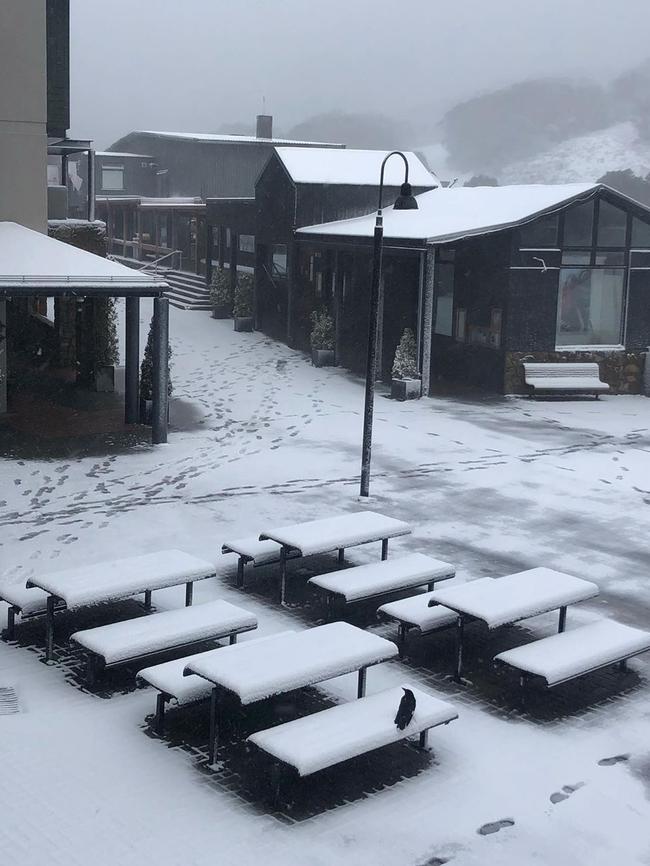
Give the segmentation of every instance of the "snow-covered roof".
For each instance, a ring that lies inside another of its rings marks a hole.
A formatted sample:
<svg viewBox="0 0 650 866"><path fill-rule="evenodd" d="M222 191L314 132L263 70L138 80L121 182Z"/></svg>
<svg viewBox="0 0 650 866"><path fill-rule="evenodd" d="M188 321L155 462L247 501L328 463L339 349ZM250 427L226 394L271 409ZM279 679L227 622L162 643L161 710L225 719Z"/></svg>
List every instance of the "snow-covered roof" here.
<svg viewBox="0 0 650 866"><path fill-rule="evenodd" d="M135 291L140 290L147 294L163 292L168 286L164 281L114 262L13 222L0 222L0 291L31 289L43 291L50 289L92 289L96 291L107 290L108 294L117 293L121 290Z"/></svg>
<svg viewBox="0 0 650 866"><path fill-rule="evenodd" d="M301 149L297 148L276 147L276 152L294 182L309 184L344 184L378 186L382 162L389 152L381 150L310 148ZM405 152L409 165L409 181L413 186L424 187L439 186L439 181L424 165L413 152ZM398 157L387 161L385 168L384 181L387 186L400 186L404 179L404 162Z"/></svg>
<svg viewBox="0 0 650 866"><path fill-rule="evenodd" d="M131 158L154 159L151 155L129 152L105 151L96 151L95 154L96 157L110 157Z"/></svg>
<svg viewBox="0 0 650 866"><path fill-rule="evenodd" d="M389 238L435 242L441 243L509 228L565 205L573 200L586 197L596 192L601 185L588 183L559 185L524 185L497 187L478 187L440 188L417 195L418 209L395 212L392 206L384 210L384 235ZM373 237L376 213L365 216L301 228L298 234L359 237Z"/></svg>
<svg viewBox="0 0 650 866"><path fill-rule="evenodd" d="M205 207L205 204L200 197L141 197L140 202L141 207L163 208L174 207Z"/></svg>
<svg viewBox="0 0 650 866"><path fill-rule="evenodd" d="M132 134L153 136L194 141L224 143L246 143L253 144L257 143L300 146L314 146L328 148L345 148L344 144L338 143L305 141L279 138L261 138L254 136L227 134L197 133L142 130L136 131Z"/></svg>

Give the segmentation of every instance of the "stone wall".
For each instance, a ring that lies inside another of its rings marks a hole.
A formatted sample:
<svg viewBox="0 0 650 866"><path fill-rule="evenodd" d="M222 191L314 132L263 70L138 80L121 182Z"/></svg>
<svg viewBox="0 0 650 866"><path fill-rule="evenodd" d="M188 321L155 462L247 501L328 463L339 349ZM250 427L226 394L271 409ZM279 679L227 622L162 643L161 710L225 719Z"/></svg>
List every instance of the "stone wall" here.
<svg viewBox="0 0 650 866"><path fill-rule="evenodd" d="M594 362L599 364L601 379L609 384L612 393L625 394L643 394L643 375L645 359L644 353L623 351L615 352L562 352L505 352L504 394L521 394L530 393L525 384L522 361L539 362L568 362L581 363Z"/></svg>

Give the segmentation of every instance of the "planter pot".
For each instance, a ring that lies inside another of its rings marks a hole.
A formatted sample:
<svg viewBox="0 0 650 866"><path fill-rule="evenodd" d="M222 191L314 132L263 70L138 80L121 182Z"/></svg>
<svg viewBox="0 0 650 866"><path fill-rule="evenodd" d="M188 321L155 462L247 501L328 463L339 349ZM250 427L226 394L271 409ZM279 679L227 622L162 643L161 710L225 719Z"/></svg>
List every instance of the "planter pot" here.
<svg viewBox="0 0 650 866"><path fill-rule="evenodd" d="M251 332L253 329L253 317L242 317L234 316L234 330L237 332Z"/></svg>
<svg viewBox="0 0 650 866"><path fill-rule="evenodd" d="M102 393L112 393L115 389L115 367L112 365L103 365L95 368L94 375L95 391Z"/></svg>
<svg viewBox="0 0 650 866"><path fill-rule="evenodd" d="M421 395L421 379L391 379L391 398L402 401L412 399L418 399Z"/></svg>
<svg viewBox="0 0 650 866"><path fill-rule="evenodd" d="M312 349L312 362L315 367L334 366L335 362L335 354L333 349Z"/></svg>
<svg viewBox="0 0 650 866"><path fill-rule="evenodd" d="M226 319L230 318L232 314L231 309L226 305L218 305L213 307L212 314L212 318L217 319Z"/></svg>

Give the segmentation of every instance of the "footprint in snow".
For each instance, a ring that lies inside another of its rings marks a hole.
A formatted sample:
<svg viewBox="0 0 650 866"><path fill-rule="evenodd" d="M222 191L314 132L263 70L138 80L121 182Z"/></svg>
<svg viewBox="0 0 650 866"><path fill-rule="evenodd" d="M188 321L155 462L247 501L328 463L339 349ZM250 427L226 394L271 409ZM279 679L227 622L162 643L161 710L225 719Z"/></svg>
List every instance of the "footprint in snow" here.
<svg viewBox="0 0 650 866"><path fill-rule="evenodd" d="M612 766L621 763L629 761L630 755L629 753L625 753L601 759L596 763L600 766Z"/></svg>
<svg viewBox="0 0 650 866"><path fill-rule="evenodd" d="M507 827L514 826L515 823L513 819L503 819L496 821L487 823L478 828L477 832L481 835L488 835L496 833L502 829Z"/></svg>
<svg viewBox="0 0 650 866"><path fill-rule="evenodd" d="M555 792L550 795L550 799L551 803L555 804L567 799L573 793L585 785L585 782L579 782L572 785L564 785L561 791Z"/></svg>

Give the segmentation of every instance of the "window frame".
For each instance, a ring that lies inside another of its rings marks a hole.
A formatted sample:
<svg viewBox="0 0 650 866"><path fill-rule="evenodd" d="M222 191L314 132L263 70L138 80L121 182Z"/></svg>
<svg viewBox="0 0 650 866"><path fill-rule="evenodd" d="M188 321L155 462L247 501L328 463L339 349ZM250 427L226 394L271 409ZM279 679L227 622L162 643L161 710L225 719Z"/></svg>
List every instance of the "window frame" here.
<svg viewBox="0 0 650 866"><path fill-rule="evenodd" d="M102 165L101 168L102 191L115 192L125 191L124 178L124 173L125 169L124 165ZM105 172L112 173L117 173L119 172L121 180L121 186L110 185L108 187L105 183Z"/></svg>

